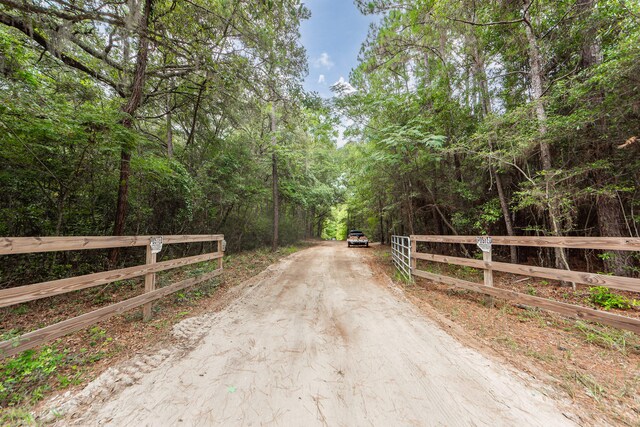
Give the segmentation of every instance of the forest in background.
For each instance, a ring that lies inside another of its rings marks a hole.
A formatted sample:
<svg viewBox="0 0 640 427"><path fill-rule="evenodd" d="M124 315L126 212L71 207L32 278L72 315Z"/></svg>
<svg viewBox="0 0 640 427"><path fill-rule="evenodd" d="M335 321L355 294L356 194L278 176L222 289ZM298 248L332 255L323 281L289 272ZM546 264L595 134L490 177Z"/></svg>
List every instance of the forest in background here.
<svg viewBox="0 0 640 427"><path fill-rule="evenodd" d="M344 148L347 195L345 201L349 226L365 227L376 238L388 242L391 234L529 235L639 237L640 219L640 5L637 1L603 0L398 1L356 1L362 12L380 14L381 22L372 29L362 49L358 68L351 73L350 85L336 86L338 111L352 123L348 132L355 141ZM513 261L533 257L533 262L566 269L584 262L590 268L620 275L639 275L639 260L631 252L535 251L519 254L513 247L502 256Z"/></svg>
<svg viewBox="0 0 640 427"><path fill-rule="evenodd" d="M323 217L337 198L338 169L333 118L328 107L316 95L305 93L300 85L307 69L306 54L299 40L299 24L310 12L298 1L259 2L237 1L92 0L86 2L1 0L0 5L0 181L0 236L199 234L224 233L230 251L288 243L320 233ZM62 271L77 268L88 255L62 254L62 259L50 254L30 257ZM21 264L20 257L4 257L0 283L18 281L33 263ZM108 254L111 265L123 260L118 251Z"/></svg>
<svg viewBox="0 0 640 427"><path fill-rule="evenodd" d="M350 228L363 228L372 238L388 242L391 234L446 234L639 236L640 219L640 44L640 5L635 1L612 0L388 1L355 1L363 13L379 15L380 21L372 27L349 84L334 85L335 97L327 101L302 89L308 61L299 37L299 23L310 15L301 1L159 0L22 1L0 0L0 236L193 234L224 233L231 251L289 243L305 237L334 237ZM31 275L95 271L95 255L60 254L0 259L0 285L25 283ZM638 260L623 252L572 254L563 252L516 253L502 254L514 260L534 255L541 264L564 268L585 261L619 275L638 275ZM105 266L126 262L128 252L100 254ZM348 123L345 147L336 147L339 123Z"/></svg>
<svg viewBox="0 0 640 427"><path fill-rule="evenodd" d="M124 303L151 290L138 277L5 307L0 311L0 334L5 345L19 345L22 334L104 310L119 315L1 362L0 424L34 421L28 411L53 393L72 393L107 369L165 345L177 322L220 310L237 297L237 286L298 248L282 247L302 238L343 239L350 228L363 229L371 240L388 244L392 234L640 236L640 0L354 0L362 13L377 15L349 81L332 86L334 97L326 100L302 88L309 61L300 40L300 25L311 13L300 0L0 0L0 236L154 235L223 233L228 243L223 277L176 291L156 302L151 323L137 310L121 312ZM637 419L637 334L589 321L620 315L637 322L638 294L600 286L560 289L566 283L495 273L496 294L525 297L510 304L426 281L403 287L386 248L372 248L345 261L371 264L373 279L391 278L430 319L442 318L460 342L479 343L523 371L539 370L564 400L580 403L581 420L619 423ZM143 247L115 251L95 250L0 256L0 287L6 296L22 285L93 273L121 277L111 270L146 262ZM640 277L640 252L496 247L493 260ZM158 289L196 279L220 264L210 262L156 275ZM416 265L428 271L479 283L484 273L471 267ZM166 245L158 261L216 250L210 243ZM548 315L528 304L547 299L580 318L576 321ZM471 246L434 244L428 252L479 257ZM197 323L187 320L185 334L199 335ZM119 388L138 379L127 375L118 380ZM603 276L585 275L597 285ZM595 407L604 417L589 418ZM600 317L584 316L595 307Z"/></svg>

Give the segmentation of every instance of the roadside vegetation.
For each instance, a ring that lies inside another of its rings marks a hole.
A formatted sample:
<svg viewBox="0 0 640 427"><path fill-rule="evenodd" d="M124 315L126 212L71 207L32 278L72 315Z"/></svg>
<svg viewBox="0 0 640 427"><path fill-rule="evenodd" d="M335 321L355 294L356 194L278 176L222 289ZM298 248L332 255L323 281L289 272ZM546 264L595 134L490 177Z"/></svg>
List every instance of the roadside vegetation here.
<svg viewBox="0 0 640 427"><path fill-rule="evenodd" d="M301 1L125 1L0 1L0 236L224 234L228 244L226 285L211 282L161 300L155 321L141 325L138 310L0 363L0 406L12 408L1 422L11 423L25 414L18 408L38 401L50 391L80 385L109 363L160 337L175 321L209 307L222 287L255 273L289 250L285 246L310 237L343 239L350 228L363 229L370 239L388 243L392 234L527 235L640 237L640 3L626 0L416 1L354 0L363 13L377 15L349 81L332 86L336 97L326 100L301 87L309 66L298 30L310 12ZM612 405L612 420L628 420L632 396L638 396L637 337L513 306L483 307L482 297L440 286L406 288L495 348L510 350L542 367L548 364L571 398ZM127 249L0 256L0 289L138 264L140 252ZM135 280L1 309L2 340L139 293L140 280ZM640 252L586 250L510 249L495 251L493 259L640 278ZM531 293L637 316L638 295L597 287L577 292L559 284L533 280L512 285ZM158 276L159 286L203 270L183 269ZM166 256L202 253L205 245L175 245ZM479 273L463 268L448 272L468 279ZM345 147L337 147L339 129L345 124Z"/></svg>
<svg viewBox="0 0 640 427"><path fill-rule="evenodd" d="M585 425L617 425L636 426L640 417L640 403L637 398L640 393L640 338L634 333L594 323L571 319L548 312L495 299L490 299L481 294L444 285L417 278L414 283L397 276L395 267L391 263L389 247L375 246L370 258L374 270L392 277L396 286L400 286L407 297L429 317L437 322L442 328L465 344L533 376L553 389L544 392L558 400L566 399L575 404ZM580 305L605 308L609 301L627 297L611 293L599 288L580 288L575 291L558 283L534 279L518 282L522 277L494 272L494 286L515 290ZM434 264L430 268L466 280L482 282L482 272L472 269ZM627 316L640 317L640 310L626 307L609 307L609 309Z"/></svg>
<svg viewBox="0 0 640 427"><path fill-rule="evenodd" d="M15 357L0 361L0 425L13 425L32 420L31 410L42 400L53 393L72 388L82 387L110 366L131 357L135 353L155 346L171 339L170 332L173 325L188 317L195 316L203 312L219 309L223 306L227 292L240 283L259 273L282 257L287 256L312 244L303 242L296 245L285 246L274 252L263 248L224 257L225 272L221 279L215 279L162 299L154 304L154 318L149 322L143 323L141 309L136 309L38 348L26 351ZM13 326L11 330L3 329L1 340L56 322L60 318L65 318L140 294L144 288L143 279L114 283L99 299L95 290L89 289L53 298L53 302L38 301L0 309L0 324ZM213 261L210 266L187 267L160 276L157 283L161 286L191 276L201 275L206 268L217 268Z"/></svg>
<svg viewBox="0 0 640 427"><path fill-rule="evenodd" d="M299 39L299 22L309 16L309 10L298 2L267 2L237 1L232 3L204 0L186 2L132 1L126 2L106 0L76 4L57 0L45 3L0 1L0 111L0 236L136 235L225 234L229 252L290 244L321 232L322 215L333 205L339 192L336 186L338 171L334 126L335 118L320 98L301 89L308 62ZM0 287L11 287L39 280L75 275L131 261L126 250L107 253L85 252L0 257Z"/></svg>
<svg viewBox="0 0 640 427"><path fill-rule="evenodd" d="M363 13L378 14L381 18L363 46L359 64L350 76L351 87L335 87L337 109L353 123L346 132L355 142L343 148L348 226L363 228L371 238L388 242L391 234L546 235L640 237L640 139L638 102L640 67L640 4L635 1L568 0L556 1L415 1L392 4L386 1L356 1ZM638 252L512 249L496 255L513 262L531 260L546 266L638 277L640 273Z"/></svg>

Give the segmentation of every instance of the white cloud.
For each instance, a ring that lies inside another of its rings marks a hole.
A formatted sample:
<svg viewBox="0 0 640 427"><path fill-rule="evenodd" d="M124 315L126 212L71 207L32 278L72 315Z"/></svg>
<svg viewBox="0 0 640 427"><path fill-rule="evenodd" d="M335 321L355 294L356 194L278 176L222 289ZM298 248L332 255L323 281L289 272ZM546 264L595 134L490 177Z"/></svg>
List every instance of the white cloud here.
<svg viewBox="0 0 640 427"><path fill-rule="evenodd" d="M357 91L349 82L345 80L342 75L337 82L330 86L330 89L334 92L339 96L344 95L349 95Z"/></svg>
<svg viewBox="0 0 640 427"><path fill-rule="evenodd" d="M318 84L326 84L326 79L324 75L322 74L321 73L318 79Z"/></svg>
<svg viewBox="0 0 640 427"><path fill-rule="evenodd" d="M335 65L334 63L327 52L323 52L320 56L312 61L315 68L323 68L330 69Z"/></svg>

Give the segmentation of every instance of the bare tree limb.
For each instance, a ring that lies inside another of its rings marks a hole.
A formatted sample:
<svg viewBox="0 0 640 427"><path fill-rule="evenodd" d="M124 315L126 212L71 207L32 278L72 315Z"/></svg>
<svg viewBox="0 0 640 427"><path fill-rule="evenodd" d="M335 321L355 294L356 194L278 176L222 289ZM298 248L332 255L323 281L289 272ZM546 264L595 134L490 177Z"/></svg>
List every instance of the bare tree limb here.
<svg viewBox="0 0 640 427"><path fill-rule="evenodd" d="M515 19L515 20L498 21L482 23L475 22L462 19L454 18L447 18L452 21L459 22L475 26L479 26L483 27L487 26L506 25L516 24L518 23L525 22L524 18Z"/></svg>

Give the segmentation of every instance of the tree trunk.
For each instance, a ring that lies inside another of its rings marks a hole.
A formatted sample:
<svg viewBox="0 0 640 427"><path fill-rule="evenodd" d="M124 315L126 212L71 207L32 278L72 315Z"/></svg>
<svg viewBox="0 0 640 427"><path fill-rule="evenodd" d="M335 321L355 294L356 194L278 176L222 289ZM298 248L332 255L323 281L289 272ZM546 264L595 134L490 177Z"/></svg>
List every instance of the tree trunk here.
<svg viewBox="0 0 640 427"><path fill-rule="evenodd" d="M57 201L57 219L55 233L56 236L62 236L62 230L64 218L65 201L66 195L64 190L60 189Z"/></svg>
<svg viewBox="0 0 640 427"><path fill-rule="evenodd" d="M583 35L586 42L582 44L581 51L581 55L580 68L585 69L601 62L601 50L600 45L597 39L597 28L591 25L583 30ZM587 19L593 11L595 4L595 0L577 0L576 6L581 15L586 17L582 19Z"/></svg>
<svg viewBox="0 0 640 427"><path fill-rule="evenodd" d="M488 87L484 60L479 50L477 37L474 32L475 28L470 28L469 40L468 42L471 46L473 58L473 72L476 84L479 90L482 112L484 117L490 116L492 109L489 89ZM490 168L489 172L494 176L502 213L507 233L510 236L514 236L514 229L509 210L509 206L504 189L501 177L495 168L491 164L490 158ZM517 246L510 246L510 258L512 263L518 263ZM493 153L493 143L490 138L489 143L490 152Z"/></svg>
<svg viewBox="0 0 640 427"><path fill-rule="evenodd" d="M172 119L171 95L171 94L169 93L167 96L167 114L166 118L167 132L166 139L167 137L167 156L171 159L173 155L173 142Z"/></svg>
<svg viewBox="0 0 640 427"><path fill-rule="evenodd" d="M435 208L435 205L431 205L431 209L433 224L433 228L434 234L438 235L442 235L444 234L443 229L443 227L441 227L441 220Z"/></svg>
<svg viewBox="0 0 640 427"><path fill-rule="evenodd" d="M498 192L500 204L504 219L507 232L508 236L515 236L513 224L508 206L508 203L504 191L501 177L498 173L494 173L496 181L496 187ZM513 264L518 263L517 246L510 246L510 259Z"/></svg>
<svg viewBox="0 0 640 427"><path fill-rule="evenodd" d="M547 118L544 103L542 98L543 94L543 74L542 63L537 43L536 37L531 26L531 19L528 10L531 0L525 0L525 30L529 46L529 59L532 95L538 123L538 130L540 138L539 144L542 167L543 171L550 171L552 167L550 147L545 138L547 131ZM552 200L551 194L554 184L550 173L545 173L545 195L549 221L553 235L558 236L562 236L562 230L560 222L560 213L558 209L558 204ZM556 268L570 270L564 248L554 248Z"/></svg>
<svg viewBox="0 0 640 427"><path fill-rule="evenodd" d="M188 146L193 142L195 135L195 129L197 121L197 116L200 108L202 96L205 89L207 81L205 79L201 85L197 96L191 123L190 129L187 140L185 145Z"/></svg>
<svg viewBox="0 0 640 427"><path fill-rule="evenodd" d="M325 218L325 216L323 213L318 219L318 221L316 227L316 233L315 237L320 237L322 232L323 223Z"/></svg>
<svg viewBox="0 0 640 427"><path fill-rule="evenodd" d="M410 178L403 177L403 190L405 202L407 223L409 231L411 235L415 234L414 229L414 216L413 201L412 194L413 194L411 181Z"/></svg>
<svg viewBox="0 0 640 427"><path fill-rule="evenodd" d="M149 44L147 33L151 12L154 0L145 0L144 8L139 29L139 44L137 54L134 74L131 87L131 92L128 101L122 109L126 116L122 121L123 126L129 129L133 128L133 116L141 102L146 74L146 68L148 60ZM128 195L130 171L131 148L123 145L121 149L120 170L120 177L116 209L113 232L113 236L119 236L123 234L125 226L128 207ZM119 254L119 248L114 248L111 252L109 259L110 265L116 265Z"/></svg>
<svg viewBox="0 0 640 427"><path fill-rule="evenodd" d="M380 198L378 199L379 205L379 228L381 244L383 245L385 244L385 240L383 222L383 206L382 199Z"/></svg>
<svg viewBox="0 0 640 427"><path fill-rule="evenodd" d="M625 235L623 225L622 210L615 195L604 191L596 197L596 207L600 236L607 237L621 237ZM597 29L590 25L583 31L584 42L581 49L581 59L580 66L583 70L601 63L601 48L597 38ZM608 251L604 257L604 266L606 271L621 276L629 273L628 256L624 251ZM599 138L595 145L598 158L609 158L613 155L610 143L607 138L603 143ZM602 169L594 171L596 185L601 189L605 188L609 180L616 178ZM579 11L586 17L590 16L595 5L595 0L578 0L576 4ZM598 119L596 128L598 133L603 134L608 130L605 118ZM604 94L598 91L594 95L592 102L596 104L602 104Z"/></svg>
<svg viewBox="0 0 640 427"><path fill-rule="evenodd" d="M457 182L462 183L463 183L462 168L459 154L455 153L453 155L454 171L454 175Z"/></svg>
<svg viewBox="0 0 640 427"><path fill-rule="evenodd" d="M279 244L279 196L278 175L277 160L276 145L277 141L276 136L276 124L275 103L274 101L270 114L270 128L272 135L272 182L273 204L273 228L272 251L277 251Z"/></svg>
<svg viewBox="0 0 640 427"><path fill-rule="evenodd" d="M597 207L598 225L601 236L612 237L623 237L621 230L622 218L620 212L620 207L616 198L607 194L603 194L597 197L596 203ZM623 276L628 273L627 266L627 257L624 251L607 251L604 257L604 264L607 273L612 273L619 276Z"/></svg>

